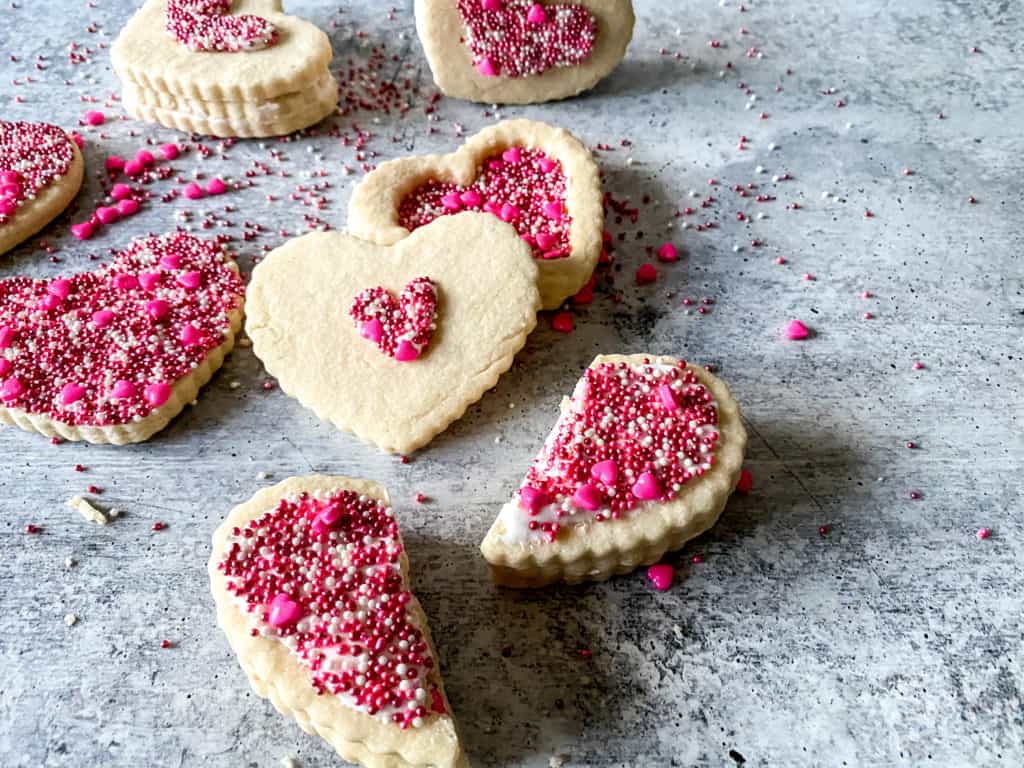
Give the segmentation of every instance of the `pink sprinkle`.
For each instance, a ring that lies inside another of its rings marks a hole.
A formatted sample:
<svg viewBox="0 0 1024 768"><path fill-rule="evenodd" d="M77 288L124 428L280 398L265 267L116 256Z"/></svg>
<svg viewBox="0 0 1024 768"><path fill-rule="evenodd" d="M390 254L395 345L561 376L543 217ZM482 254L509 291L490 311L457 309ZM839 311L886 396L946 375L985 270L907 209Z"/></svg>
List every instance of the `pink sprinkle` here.
<svg viewBox="0 0 1024 768"><path fill-rule="evenodd" d="M793 319L785 326L785 336L790 340L802 340L807 338L809 334L808 328L799 320Z"/></svg>
<svg viewBox="0 0 1024 768"><path fill-rule="evenodd" d="M131 382L124 380L120 380L115 383L110 395L112 399L123 399L133 397L136 392L136 388Z"/></svg>
<svg viewBox="0 0 1024 768"><path fill-rule="evenodd" d="M656 564L649 567L646 574L647 578L658 591L666 591L671 585L674 578L674 570L672 566L667 564Z"/></svg>
<svg viewBox="0 0 1024 768"><path fill-rule="evenodd" d="M976 537L980 540L985 540L989 538L991 534L990 529L983 527L976 532Z"/></svg>
<svg viewBox="0 0 1024 768"><path fill-rule="evenodd" d="M915 361L912 366L914 370L920 370L924 367L923 364L919 361Z"/></svg>
<svg viewBox="0 0 1024 768"><path fill-rule="evenodd" d="M674 395L671 387L667 384L661 384L658 389L659 396L663 405L668 411L672 412L676 411L679 407Z"/></svg>
<svg viewBox="0 0 1024 768"><path fill-rule="evenodd" d="M219 178L213 178L206 184L206 192L211 195L220 195L227 191L227 185Z"/></svg>
<svg viewBox="0 0 1024 768"><path fill-rule="evenodd" d="M64 385L61 392L61 399L62 405L67 406L77 402L84 395L86 390L78 384L73 383L69 383Z"/></svg>
<svg viewBox="0 0 1024 768"><path fill-rule="evenodd" d="M499 215L502 220L506 222L511 222L518 218L521 212L513 205L506 203L501 206Z"/></svg>
<svg viewBox="0 0 1024 768"><path fill-rule="evenodd" d="M106 207L102 206L96 209L96 216L101 223L109 225L115 222L119 219L118 209L115 207Z"/></svg>
<svg viewBox="0 0 1024 768"><path fill-rule="evenodd" d="M591 469L591 477L600 480L605 486L613 486L617 479L618 475L618 469L614 460L609 459L596 463Z"/></svg>
<svg viewBox="0 0 1024 768"><path fill-rule="evenodd" d="M637 269L635 277L637 285L649 284L655 282L657 278L657 271L655 266L649 262L643 264Z"/></svg>
<svg viewBox="0 0 1024 768"><path fill-rule="evenodd" d="M746 469L742 469L735 490L737 492L744 495L750 492L752 485L752 475L750 471Z"/></svg>
<svg viewBox="0 0 1024 768"><path fill-rule="evenodd" d="M92 324L97 328L102 328L108 325L114 318L114 313L109 310L98 310L92 314L91 319Z"/></svg>
<svg viewBox="0 0 1024 768"><path fill-rule="evenodd" d="M88 221L84 221L77 224L71 225L70 230L75 237L80 240L90 239L94 232L93 225Z"/></svg>
<svg viewBox="0 0 1024 768"><path fill-rule="evenodd" d="M672 242L665 242L657 251L657 256L658 260L666 263L678 261L678 253L676 248Z"/></svg>
<svg viewBox="0 0 1024 768"><path fill-rule="evenodd" d="M525 486L519 489L520 502L523 507L528 510L531 514L535 515L545 506L549 503L548 497L544 492L528 486Z"/></svg>
<svg viewBox="0 0 1024 768"><path fill-rule="evenodd" d="M102 112L96 111L89 111L84 114L84 119L87 124L91 126L101 126L105 121L105 116Z"/></svg>
<svg viewBox="0 0 1024 768"><path fill-rule="evenodd" d="M496 67L490 57L484 57L477 63L476 68L480 75L487 77L495 77L498 73Z"/></svg>
<svg viewBox="0 0 1024 768"><path fill-rule="evenodd" d="M481 5L484 10L489 11L496 11L501 9L501 0L481 0Z"/></svg>
<svg viewBox="0 0 1024 768"><path fill-rule="evenodd" d="M162 144L158 149L158 152L164 160L173 160L177 158L179 154L179 150L177 145L172 143Z"/></svg>
<svg viewBox="0 0 1024 768"><path fill-rule="evenodd" d="M408 362L417 359L419 355L419 351L410 341L402 339L398 344L395 350L394 359L400 362Z"/></svg>
<svg viewBox="0 0 1024 768"><path fill-rule="evenodd" d="M297 622L301 616L301 610L298 604L292 600L288 595L281 593L272 600L269 615L268 622L272 627L279 628L291 625Z"/></svg>
<svg viewBox="0 0 1024 768"><path fill-rule="evenodd" d="M179 335L180 340L184 343L191 346L199 345L202 341L202 333L190 323L186 323L183 327Z"/></svg>
<svg viewBox="0 0 1024 768"><path fill-rule="evenodd" d="M654 475L650 471L645 471L640 476L638 480L631 488L633 495L640 500L656 500L661 496L662 492Z"/></svg>
<svg viewBox="0 0 1024 768"><path fill-rule="evenodd" d="M179 284L188 289L193 290L199 286L201 281L201 274L199 271L191 270L178 275L177 279L176 279Z"/></svg>
<svg viewBox="0 0 1024 768"><path fill-rule="evenodd" d="M171 388L169 384L163 382L159 382L147 386L144 390L143 395L146 401L153 407L158 407L166 403L170 396L171 392Z"/></svg>
<svg viewBox="0 0 1024 768"><path fill-rule="evenodd" d="M804 273L803 278L804 281L813 281L814 279L813 275L810 273Z"/></svg>
<svg viewBox="0 0 1024 768"><path fill-rule="evenodd" d="M125 164L125 160L119 156L111 155L105 159L105 167L108 171L117 172L124 170Z"/></svg>
<svg viewBox="0 0 1024 768"><path fill-rule="evenodd" d="M539 3L532 6L527 16L527 21L531 24L542 24L547 21L547 16L543 7Z"/></svg>
<svg viewBox="0 0 1024 768"><path fill-rule="evenodd" d="M133 177L141 175L145 170L144 166L138 159L133 159L125 162L124 170L126 174Z"/></svg>
<svg viewBox="0 0 1024 768"><path fill-rule="evenodd" d="M203 190L196 182L191 182L185 186L183 193L186 198L193 200L201 199L205 195Z"/></svg>
<svg viewBox="0 0 1024 768"><path fill-rule="evenodd" d="M154 156L148 151L143 149L138 151L134 159L145 167L153 166L155 160Z"/></svg>
<svg viewBox="0 0 1024 768"><path fill-rule="evenodd" d="M873 318L873 317L872 313L868 312L864 312L866 313L863 313L863 319L865 320L869 320Z"/></svg>
<svg viewBox="0 0 1024 768"><path fill-rule="evenodd" d="M582 509L589 511L596 511L602 506L602 497L600 492L596 486L591 483L584 483L578 487L572 497L573 504Z"/></svg>
<svg viewBox="0 0 1024 768"><path fill-rule="evenodd" d="M563 311L554 315L551 319L551 325L552 329L561 333L570 333L574 328L574 323L572 314L567 311Z"/></svg>
<svg viewBox="0 0 1024 768"><path fill-rule="evenodd" d="M502 154L502 158L505 162L512 163L519 163L521 159L521 155L520 148L514 146L505 150Z"/></svg>
<svg viewBox="0 0 1024 768"><path fill-rule="evenodd" d="M127 184L118 183L113 186L111 190L111 198L115 201L121 201L131 196L131 189Z"/></svg>
<svg viewBox="0 0 1024 768"><path fill-rule="evenodd" d="M118 213L122 216L131 216L138 212L139 208L138 202L132 199L124 199L118 202L117 209Z"/></svg>
<svg viewBox="0 0 1024 768"><path fill-rule="evenodd" d="M155 320L159 320L166 316L170 310L170 306L167 301L160 299L155 299L150 301L146 302L145 307L146 312Z"/></svg>
<svg viewBox="0 0 1024 768"><path fill-rule="evenodd" d="M920 493L916 491L912 491L909 495L910 499L915 500L917 500L921 498L921 494Z"/></svg>

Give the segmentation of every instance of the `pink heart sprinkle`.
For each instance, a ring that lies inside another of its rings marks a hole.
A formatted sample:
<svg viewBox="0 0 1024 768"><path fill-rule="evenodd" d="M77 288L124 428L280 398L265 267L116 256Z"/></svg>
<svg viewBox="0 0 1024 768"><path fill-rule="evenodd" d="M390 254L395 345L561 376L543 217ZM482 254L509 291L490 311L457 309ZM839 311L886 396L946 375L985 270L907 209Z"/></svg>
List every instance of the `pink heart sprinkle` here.
<svg viewBox="0 0 1024 768"><path fill-rule="evenodd" d="M645 471L640 476L637 482L633 484L631 489L634 496L641 500L653 500L658 499L661 495L661 491L657 480L651 472Z"/></svg>
<svg viewBox="0 0 1024 768"><path fill-rule="evenodd" d="M301 611L299 605L291 599L288 595L281 593L276 596L272 601L270 607L268 622L272 627L279 628L285 627L296 623L301 618Z"/></svg>
<svg viewBox="0 0 1024 768"><path fill-rule="evenodd" d="M201 199L205 194L202 188L196 182L191 182L185 186L183 193L186 198L193 200Z"/></svg>
<svg viewBox="0 0 1024 768"><path fill-rule="evenodd" d="M123 216L131 216L138 212L139 208L139 203L132 199L124 199L118 202L117 209L118 213Z"/></svg>
<svg viewBox="0 0 1024 768"><path fill-rule="evenodd" d="M170 385L164 382L159 382L148 385L143 392L144 399L152 406L156 407L160 406L167 402L171 393L171 389Z"/></svg>
<svg viewBox="0 0 1024 768"><path fill-rule="evenodd" d="M527 21L532 24L536 25L545 23L547 20L547 16L543 7L539 3L535 3L530 9L527 16Z"/></svg>
<svg viewBox="0 0 1024 768"><path fill-rule="evenodd" d="M87 124L94 127L102 125L105 121L105 116L102 112L96 111L89 111L84 114L84 119Z"/></svg>
<svg viewBox="0 0 1024 768"><path fill-rule="evenodd" d="M160 266L169 270L175 270L180 268L180 257L175 254L169 254L162 257L159 261Z"/></svg>
<svg viewBox="0 0 1024 768"><path fill-rule="evenodd" d="M93 225L88 221L84 221L79 223L71 225L70 230L75 237L80 240L90 239L94 232Z"/></svg>
<svg viewBox="0 0 1024 768"><path fill-rule="evenodd" d="M16 335L14 329L7 325L0 327L0 349L6 349L12 345Z"/></svg>
<svg viewBox="0 0 1024 768"><path fill-rule="evenodd" d="M456 211L461 209L462 205L462 201L460 196L456 191L452 191L442 197L442 203L447 210Z"/></svg>
<svg viewBox="0 0 1024 768"><path fill-rule="evenodd" d="M190 323L186 323L182 328L179 338L184 343L191 346L200 344L203 339L202 333Z"/></svg>
<svg viewBox="0 0 1024 768"><path fill-rule="evenodd" d="M383 327L381 322L377 318L373 318L362 323L360 330L361 336L375 343L379 342L383 336Z"/></svg>
<svg viewBox="0 0 1024 768"><path fill-rule="evenodd" d="M464 192L460 195L461 202L468 207L475 207L479 205L481 201L480 195L474 190L471 189Z"/></svg>
<svg viewBox="0 0 1024 768"><path fill-rule="evenodd" d="M657 278L657 271L654 265L650 263L644 263L637 269L635 277L637 285L649 284L655 282Z"/></svg>
<svg viewBox="0 0 1024 768"><path fill-rule="evenodd" d="M489 11L496 11L501 9L501 0L481 0L481 5L484 10Z"/></svg>
<svg viewBox="0 0 1024 768"><path fill-rule="evenodd" d="M16 171L9 170L0 172L0 183L7 184L18 184L21 180L21 175Z"/></svg>
<svg viewBox="0 0 1024 768"><path fill-rule="evenodd" d="M419 352L414 345L407 340L401 340L398 344L394 355L395 359L401 362L407 362L415 360L419 357Z"/></svg>
<svg viewBox="0 0 1024 768"><path fill-rule="evenodd" d="M553 201L546 203L543 207L544 216L550 219L557 220L561 219L563 215L563 205L561 201Z"/></svg>
<svg viewBox="0 0 1024 768"><path fill-rule="evenodd" d="M159 299L155 299L145 303L145 311L155 320L159 320L166 316L170 310L170 305L166 301Z"/></svg>
<svg viewBox="0 0 1024 768"><path fill-rule="evenodd" d="M70 290L70 280L59 278L54 280L47 285L47 291L48 293L61 299L65 299L68 297Z"/></svg>
<svg viewBox="0 0 1024 768"><path fill-rule="evenodd" d="M160 273L144 272L139 274L138 280L143 289L149 291L160 282Z"/></svg>
<svg viewBox="0 0 1024 768"><path fill-rule="evenodd" d="M600 492L596 486L590 483L584 483L578 487L572 497L573 503L580 508L589 511L595 511L601 507L603 500Z"/></svg>
<svg viewBox="0 0 1024 768"><path fill-rule="evenodd" d="M552 329L558 332L567 334L573 331L574 327L574 322L572 314L566 310L555 314L551 320L551 325Z"/></svg>
<svg viewBox="0 0 1024 768"><path fill-rule="evenodd" d="M544 507L548 505L549 501L547 494L540 490L527 486L525 486L519 489L520 504L529 511L531 515L536 515Z"/></svg>
<svg viewBox="0 0 1024 768"><path fill-rule="evenodd" d="M184 287L188 289L193 290L199 287L201 280L201 273L197 271L189 271L183 273L177 277L177 282Z"/></svg>
<svg viewBox="0 0 1024 768"><path fill-rule="evenodd" d="M13 367L13 363L5 357L0 356L0 377L3 377L7 375Z"/></svg>
<svg viewBox="0 0 1024 768"><path fill-rule="evenodd" d="M14 201L22 199L22 190L20 185L16 183L6 183L0 186L0 197L8 198Z"/></svg>
<svg viewBox="0 0 1024 768"><path fill-rule="evenodd" d="M117 207L112 207L101 206L96 209L96 216L103 224L108 225L117 221L120 218Z"/></svg>
<svg viewBox="0 0 1024 768"><path fill-rule="evenodd" d="M802 340L807 338L809 334L808 329L801 321L793 319L785 326L785 336L790 340Z"/></svg>
<svg viewBox="0 0 1024 768"><path fill-rule="evenodd" d="M125 291L129 291L138 287L138 279L133 275L121 273L114 278L114 285L118 290Z"/></svg>
<svg viewBox="0 0 1024 768"><path fill-rule="evenodd" d="M227 186L220 178L213 178L207 183L205 191L209 194L214 196L222 194L227 191Z"/></svg>
<svg viewBox="0 0 1024 768"><path fill-rule="evenodd" d="M591 477L600 480L606 487L613 487L618 477L618 469L614 460L604 460L593 465L591 469Z"/></svg>
<svg viewBox="0 0 1024 768"><path fill-rule="evenodd" d="M676 247L670 242L665 242L657 251L657 257L659 261L666 262L675 262L678 258L678 253Z"/></svg>
<svg viewBox="0 0 1024 768"><path fill-rule="evenodd" d="M674 571L673 567L667 564L657 564L649 567L646 574L647 578L658 591L663 591L668 589L672 584L674 577Z"/></svg>
<svg viewBox="0 0 1024 768"><path fill-rule="evenodd" d="M658 390L660 399L664 407L670 411L676 411L679 407L671 387L667 384L661 384Z"/></svg>
<svg viewBox="0 0 1024 768"><path fill-rule="evenodd" d="M176 144L168 143L162 145L157 149L162 158L166 160L173 160L177 158L179 153L178 147Z"/></svg>
<svg viewBox="0 0 1024 768"><path fill-rule="evenodd" d="M128 185L119 183L113 186L111 190L111 198L115 201L120 201L130 197L132 190Z"/></svg>
<svg viewBox="0 0 1024 768"><path fill-rule="evenodd" d="M23 386L17 378L12 377L6 380L0 388L0 397L4 402L13 401L20 397L24 390Z"/></svg>
<svg viewBox="0 0 1024 768"><path fill-rule="evenodd" d="M498 73L496 68L490 57L484 57L477 63L476 68L480 75L487 77L495 77Z"/></svg>
<svg viewBox="0 0 1024 768"><path fill-rule="evenodd" d="M535 241L539 248L546 251L553 247L557 242L557 238L549 233L545 232L538 232L535 238Z"/></svg>
<svg viewBox="0 0 1024 768"><path fill-rule="evenodd" d="M138 159L131 159L126 162L124 168L124 172L128 175L133 177L141 175L145 170L144 166Z"/></svg>
<svg viewBox="0 0 1024 768"><path fill-rule="evenodd" d="M148 151L143 149L136 152L135 160L142 164L143 166L148 167L153 165L155 161L154 155Z"/></svg>
<svg viewBox="0 0 1024 768"><path fill-rule="evenodd" d="M94 326L98 328L102 328L108 325L114 318L114 313L109 310L98 310L92 314L91 321Z"/></svg>
<svg viewBox="0 0 1024 768"><path fill-rule="evenodd" d="M14 201L0 197L0 216L10 216L15 213L17 209L17 205Z"/></svg>
<svg viewBox="0 0 1024 768"><path fill-rule="evenodd" d="M548 173L554 170L558 164L555 160L545 156L538 159L538 164L542 171Z"/></svg>
<svg viewBox="0 0 1024 768"><path fill-rule="evenodd" d="M120 380L115 383L110 395L111 399L121 399L133 397L136 392L136 388L131 382L124 380Z"/></svg>
<svg viewBox="0 0 1024 768"><path fill-rule="evenodd" d="M505 162L512 163L518 163L521 159L520 149L514 146L505 150L502 154L502 158Z"/></svg>
<svg viewBox="0 0 1024 768"><path fill-rule="evenodd" d="M52 311L60 306L62 300L57 296L48 293L45 297L42 298L38 304L39 309L43 311Z"/></svg>
<svg viewBox="0 0 1024 768"><path fill-rule="evenodd" d="M746 469L742 469L735 488L736 492L743 494L749 493L752 487L752 473Z"/></svg>
<svg viewBox="0 0 1024 768"><path fill-rule="evenodd" d="M520 211L513 205L506 203L501 206L499 215L502 220L506 222L511 222L520 216Z"/></svg>
<svg viewBox="0 0 1024 768"><path fill-rule="evenodd" d="M77 401L82 398L87 390L76 383L69 383L64 385L61 392L61 399L62 405L67 406Z"/></svg>
<svg viewBox="0 0 1024 768"><path fill-rule="evenodd" d="M120 172L124 169L126 161L122 157L115 155L111 155L106 158L105 165L106 170L116 173Z"/></svg>
<svg viewBox="0 0 1024 768"><path fill-rule="evenodd" d="M314 519L312 525L314 532L318 535L323 535L329 532L341 517L342 512L340 506L336 503L332 503L323 509Z"/></svg>

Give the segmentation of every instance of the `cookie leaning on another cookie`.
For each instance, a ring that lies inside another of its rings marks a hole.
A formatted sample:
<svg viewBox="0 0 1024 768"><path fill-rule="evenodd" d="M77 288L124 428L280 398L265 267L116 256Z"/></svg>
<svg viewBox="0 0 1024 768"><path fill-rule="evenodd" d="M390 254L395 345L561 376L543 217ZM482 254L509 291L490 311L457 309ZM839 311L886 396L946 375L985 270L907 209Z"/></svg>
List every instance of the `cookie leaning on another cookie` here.
<svg viewBox="0 0 1024 768"><path fill-rule="evenodd" d="M340 233L313 233L292 240L268 254L254 270L248 290L246 329L256 354L283 389L322 418L391 453L408 453L428 443L498 382L535 326L539 300L534 262L526 245L509 225L488 214L467 213L438 220L392 246L381 246Z"/></svg>
<svg viewBox="0 0 1024 768"><path fill-rule="evenodd" d="M355 236L387 246L398 242L434 219L464 211L485 211L511 224L532 249L537 265L542 308L553 309L582 289L592 274L601 253L604 216L599 173L590 151L568 131L544 123L520 119L505 121L474 134L455 153L401 158L383 163L365 177L354 190L349 205L348 228Z"/></svg>
<svg viewBox="0 0 1024 768"><path fill-rule="evenodd" d="M218 244L180 233L137 240L100 270L47 280L22 277L0 280L0 422L52 437L100 443L126 444L146 440L169 423L196 395L222 363L242 322L244 285L234 262Z"/></svg>
<svg viewBox="0 0 1024 768"><path fill-rule="evenodd" d="M303 730L327 740L344 759L371 768L468 768L445 692L425 613L409 587L409 563L385 488L374 482L338 477L293 477L263 490L232 511L215 533L208 568L219 623L257 695L270 699L279 712L295 719Z"/></svg>
<svg viewBox="0 0 1024 768"><path fill-rule="evenodd" d="M511 104L537 103L571 97L593 87L620 63L633 33L634 15L631 0L488 0L414 0L417 30L438 87L448 96L486 103Z"/></svg>
<svg viewBox="0 0 1024 768"><path fill-rule="evenodd" d="M725 384L704 369L671 357L637 355L600 355L585 372L570 398L563 400L560 417L529 470L518 493L504 507L480 547L498 583L515 587L534 587L558 581L602 580L654 562L714 525L739 479L747 438L737 405Z"/></svg>
<svg viewBox="0 0 1024 768"><path fill-rule="evenodd" d="M310 126L333 112L337 102L337 84L329 70L332 53L328 37L314 25L302 19L283 14L281 0L147 0L121 32L111 52L113 66L123 84L123 103L131 116L181 130L225 137L249 137L282 135Z"/></svg>
<svg viewBox="0 0 1024 768"><path fill-rule="evenodd" d="M42 229L68 206L80 189L84 172L84 162L78 144L59 127L45 123L13 122L0 121L0 255Z"/></svg>

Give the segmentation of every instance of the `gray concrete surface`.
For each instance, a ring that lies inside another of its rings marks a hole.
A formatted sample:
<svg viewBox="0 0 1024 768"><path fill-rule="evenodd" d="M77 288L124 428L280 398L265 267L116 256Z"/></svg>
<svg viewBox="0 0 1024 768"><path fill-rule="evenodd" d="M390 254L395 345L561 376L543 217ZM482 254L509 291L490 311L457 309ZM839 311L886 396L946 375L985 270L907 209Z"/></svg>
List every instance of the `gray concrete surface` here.
<svg viewBox="0 0 1024 768"><path fill-rule="evenodd" d="M867 0L820 4L789 0L675 3L637 0L638 29L626 62L593 93L568 103L500 110L563 124L596 146L609 192L640 207L638 223L608 221L618 243L615 266L601 274L596 302L575 312L576 332L556 335L544 321L499 386L407 466L337 432L276 390L263 391L264 373L249 349L237 349L194 407L148 444L126 448L61 445L8 428L0 435L0 765L9 766L276 766L289 755L305 766L337 765L337 757L251 693L215 623L204 570L209 536L227 510L261 485L298 472L339 472L379 479L392 490L469 753L478 766L546 766L554 755L570 766L1018 766L1024 763L1022 572L1024 285L1021 226L1024 87L1020 61L1024 6L992 0ZM508 594L492 588L476 546L547 431L561 396L596 352L672 352L717 366L745 410L754 491L733 499L716 528L672 558L680 573L670 592L655 594L638 574L593 586ZM288 196L310 170L326 172L324 221L343 227L348 194L360 175L355 149L324 129L290 143L243 141L202 161L193 149L171 165L185 181L196 171L240 180L255 159L273 172L215 201L159 203L83 245L59 219L42 234L60 264L30 242L0 261L0 276L79 270L140 234L210 217L215 231L240 236L245 220L266 225L260 238L237 244L242 264L303 229L308 208ZM129 0L4 2L0 10L0 118L54 120L72 129L90 107L119 116L107 48L134 4ZM441 99L430 116L424 111L433 89L413 28L410 2L333 4L303 0L288 7L329 30L343 79L386 44L381 80L414 83L405 117L356 108L330 122L351 137L353 122L373 133L364 150L368 164L408 152L444 151L497 116L484 107ZM77 201L84 210L101 200L97 173L106 155L186 137L154 126L110 119L102 128L83 129L89 178ZM104 489L97 501L126 513L106 529L93 527L62 505L91 483ZM669 237L687 252L651 286L636 287L632 271ZM808 323L815 335L801 344L782 340L781 328L793 317ZM690 189L717 201L691 217L672 214L695 202ZM760 204L731 190L749 182L777 199ZM151 185L156 197L182 186L172 178ZM709 231L680 228L712 220Z"/></svg>

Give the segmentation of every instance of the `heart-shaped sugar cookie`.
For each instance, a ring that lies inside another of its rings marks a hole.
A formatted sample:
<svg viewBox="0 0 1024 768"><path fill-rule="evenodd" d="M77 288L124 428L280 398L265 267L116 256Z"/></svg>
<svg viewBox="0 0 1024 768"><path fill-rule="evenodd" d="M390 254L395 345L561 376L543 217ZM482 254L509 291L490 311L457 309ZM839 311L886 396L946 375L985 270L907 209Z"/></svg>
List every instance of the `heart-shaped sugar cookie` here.
<svg viewBox="0 0 1024 768"><path fill-rule="evenodd" d="M138 240L97 271L50 279L13 278L0 281L0 421L49 436L100 443L123 444L145 440L163 427L193 399L230 352L242 321L244 286L234 261L217 244L180 233Z"/></svg>
<svg viewBox="0 0 1024 768"><path fill-rule="evenodd" d="M302 19L284 14L279 0L147 0L122 31L112 49L112 64L123 84L124 108L134 117L182 130L218 136L270 136L292 132L316 123L335 110L338 85L328 70L333 51L325 34L314 25Z"/></svg>
<svg viewBox="0 0 1024 768"><path fill-rule="evenodd" d="M338 477L293 477L262 491L232 511L215 533L208 569L219 623L256 693L269 699L282 714L295 718L304 731L322 736L346 760L372 768L467 768L468 763L462 752L444 690L424 610L409 589L409 561L385 489L374 482Z"/></svg>
<svg viewBox="0 0 1024 768"><path fill-rule="evenodd" d="M246 329L258 356L283 389L326 420L390 452L408 453L426 444L482 396L509 367L535 325L539 301L534 263L529 249L508 225L487 214L467 213L438 220L392 246L380 246L340 233L314 233L292 240L269 254L255 269L248 289ZM377 285L397 296L410 281L426 275L436 291L436 325L429 344L413 362L393 359L364 337L348 312L357 294Z"/></svg>
<svg viewBox="0 0 1024 768"><path fill-rule="evenodd" d="M44 123L8 122L0 120L0 255L40 230L65 209L78 192L83 179L84 165L81 153L76 143L59 127Z"/></svg>
<svg viewBox="0 0 1024 768"><path fill-rule="evenodd" d="M530 247L537 261L539 286L543 309L554 309L585 286L597 263L602 245L603 210L598 170L589 151L566 130L529 120L510 120L488 128L471 137L460 149L450 155L410 157L385 162L365 177L352 194L349 206L348 230L358 237L390 246L435 219L465 211L485 211L511 224Z"/></svg>
<svg viewBox="0 0 1024 768"><path fill-rule="evenodd" d="M451 0L415 0L417 30L438 87L448 96L486 103L534 103L571 97L594 86L621 62L632 35L634 17L631 0Z"/></svg>
<svg viewBox="0 0 1024 768"><path fill-rule="evenodd" d="M555 581L599 580L657 561L667 551L678 548L713 525L738 481L747 438L737 406L725 384L702 368L671 357L607 355L598 357L585 372L571 397L563 402L561 415L513 499L505 505L481 546L497 582L516 587L538 586Z"/></svg>

